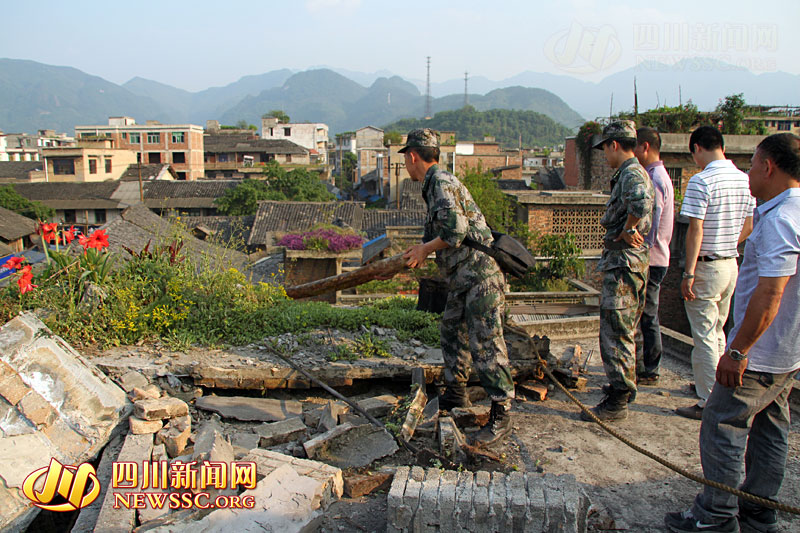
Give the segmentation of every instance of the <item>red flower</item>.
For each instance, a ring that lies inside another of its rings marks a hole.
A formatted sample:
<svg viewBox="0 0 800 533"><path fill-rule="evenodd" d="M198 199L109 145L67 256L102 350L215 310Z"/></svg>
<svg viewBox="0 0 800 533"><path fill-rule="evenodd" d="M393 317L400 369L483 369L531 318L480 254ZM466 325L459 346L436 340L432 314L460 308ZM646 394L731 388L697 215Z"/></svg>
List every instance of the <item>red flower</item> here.
<svg viewBox="0 0 800 533"><path fill-rule="evenodd" d="M85 248L83 249L94 248L100 250L109 246L108 236L104 230L97 229L88 238L83 235L79 236L79 243Z"/></svg>
<svg viewBox="0 0 800 533"><path fill-rule="evenodd" d="M69 228L69 230L63 230L62 234L63 244L66 245L70 244L74 239L75 237L75 229L74 225Z"/></svg>
<svg viewBox="0 0 800 533"><path fill-rule="evenodd" d="M40 221L39 222L36 229L37 234L42 235L44 242L56 241L57 237L57 223L44 223Z"/></svg>
<svg viewBox="0 0 800 533"><path fill-rule="evenodd" d="M12 257L1 266L10 270L16 270L21 268L21 264L25 261L25 258L17 257Z"/></svg>
<svg viewBox="0 0 800 533"><path fill-rule="evenodd" d="M26 265L26 266L22 268L20 277L17 281L20 290L20 294L24 294L27 292L32 290L38 286L31 283L33 279L32 268L30 265Z"/></svg>

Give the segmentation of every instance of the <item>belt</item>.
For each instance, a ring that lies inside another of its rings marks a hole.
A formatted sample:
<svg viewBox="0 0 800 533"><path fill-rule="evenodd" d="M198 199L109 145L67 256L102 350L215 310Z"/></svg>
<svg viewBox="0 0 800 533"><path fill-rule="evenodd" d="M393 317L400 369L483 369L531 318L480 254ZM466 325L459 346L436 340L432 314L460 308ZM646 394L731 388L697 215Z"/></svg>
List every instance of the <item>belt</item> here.
<svg viewBox="0 0 800 533"><path fill-rule="evenodd" d="M724 257L702 256L698 256L697 261L700 262L707 262L719 260L730 259L735 259L732 257Z"/></svg>

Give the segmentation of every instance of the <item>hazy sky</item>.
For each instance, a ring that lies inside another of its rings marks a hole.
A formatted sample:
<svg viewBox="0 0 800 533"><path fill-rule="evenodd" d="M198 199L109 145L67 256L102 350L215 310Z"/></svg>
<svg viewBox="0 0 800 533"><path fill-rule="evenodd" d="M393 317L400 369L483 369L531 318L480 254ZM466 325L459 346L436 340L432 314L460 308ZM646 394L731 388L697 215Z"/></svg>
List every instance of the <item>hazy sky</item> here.
<svg viewBox="0 0 800 533"><path fill-rule="evenodd" d="M48 64L70 66L119 84L138 76L194 91L230 83L244 76L284 68L299 70L321 65L363 72L390 71L409 79L424 80L426 56L431 56L431 76L433 83L463 77L464 71L498 81L526 70L572 75L595 81L649 58L668 63L695 56L712 57L759 72L779 70L800 74L800 32L795 28L800 21L800 0L723 1L703 0L661 2L609 0L599 2L583 0L537 2L530 0L395 1L363 0L213 0L59 1L13 2L5 0L0 21L0 57L32 60Z"/></svg>

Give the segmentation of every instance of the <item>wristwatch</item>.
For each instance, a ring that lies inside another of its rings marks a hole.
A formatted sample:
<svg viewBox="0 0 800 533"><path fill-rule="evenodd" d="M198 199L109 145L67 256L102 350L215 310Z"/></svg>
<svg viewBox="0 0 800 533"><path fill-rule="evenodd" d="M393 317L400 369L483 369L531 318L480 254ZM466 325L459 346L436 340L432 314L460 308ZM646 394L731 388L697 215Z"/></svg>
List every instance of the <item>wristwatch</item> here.
<svg viewBox="0 0 800 533"><path fill-rule="evenodd" d="M683 272L682 275L682 279L694 279L695 277L695 275L694 274L690 274L686 272Z"/></svg>
<svg viewBox="0 0 800 533"><path fill-rule="evenodd" d="M635 227L623 231L632 236L636 234L637 233L637 229Z"/></svg>
<svg viewBox="0 0 800 533"><path fill-rule="evenodd" d="M740 361L745 359L747 358L747 354L743 353L738 350L734 349L728 349L728 354L730 358L736 361Z"/></svg>

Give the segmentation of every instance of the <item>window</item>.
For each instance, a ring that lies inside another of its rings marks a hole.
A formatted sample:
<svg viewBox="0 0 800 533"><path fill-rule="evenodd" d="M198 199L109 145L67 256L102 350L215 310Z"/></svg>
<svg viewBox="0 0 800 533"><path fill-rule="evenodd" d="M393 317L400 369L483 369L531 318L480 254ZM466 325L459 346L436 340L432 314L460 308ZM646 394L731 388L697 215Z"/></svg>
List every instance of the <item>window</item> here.
<svg viewBox="0 0 800 533"><path fill-rule="evenodd" d="M221 163L226 162L228 162L229 158L229 154L225 153L219 153L217 157L217 161Z"/></svg>
<svg viewBox="0 0 800 533"><path fill-rule="evenodd" d="M148 163L151 164L159 164L162 162L161 159L161 153L155 152L150 152L152 153L148 153Z"/></svg>
<svg viewBox="0 0 800 533"><path fill-rule="evenodd" d="M111 173L112 171L112 161L110 157L106 157L104 161L105 163L105 172L107 173Z"/></svg>
<svg viewBox="0 0 800 533"><path fill-rule="evenodd" d="M131 132L129 136L129 143L134 144L139 144L141 141L141 137L139 132L135 133Z"/></svg>
<svg viewBox="0 0 800 533"><path fill-rule="evenodd" d="M173 152L172 155L173 159L173 163L186 163L186 161L185 152Z"/></svg>
<svg viewBox="0 0 800 533"><path fill-rule="evenodd" d="M791 122L789 121L779 121L778 124L778 131L790 131L791 129Z"/></svg>
<svg viewBox="0 0 800 533"><path fill-rule="evenodd" d="M74 159L52 159L53 167L53 173L57 175L75 175L74 164Z"/></svg>
<svg viewBox="0 0 800 533"><path fill-rule="evenodd" d="M171 142L174 143L184 143L185 141L185 133L183 132L173 132L171 136Z"/></svg>
<svg viewBox="0 0 800 533"><path fill-rule="evenodd" d="M284 127L284 136L287 137L291 136L291 128L287 127Z"/></svg>
<svg viewBox="0 0 800 533"><path fill-rule="evenodd" d="M156 144L160 143L160 133L158 132L148 132L147 135L147 143L150 144Z"/></svg>
<svg viewBox="0 0 800 533"><path fill-rule="evenodd" d="M122 132L122 137L123 139L127 139L127 132Z"/></svg>
<svg viewBox="0 0 800 533"><path fill-rule="evenodd" d="M186 180L186 172L177 172L176 175L177 173L178 180Z"/></svg>
<svg viewBox="0 0 800 533"><path fill-rule="evenodd" d="M291 154L287 154L286 157L286 162L288 163L292 162L292 158Z"/></svg>
<svg viewBox="0 0 800 533"><path fill-rule="evenodd" d="M89 165L89 173L92 174L96 174L97 172L97 165L98 161L94 158L90 158L88 161Z"/></svg>
<svg viewBox="0 0 800 533"><path fill-rule="evenodd" d="M670 177L672 183L674 191L678 192L682 191L681 186L682 169L679 167L667 167L666 170Z"/></svg>
<svg viewBox="0 0 800 533"><path fill-rule="evenodd" d="M95 209L94 212L95 223L101 224L106 222L106 211L103 209Z"/></svg>
<svg viewBox="0 0 800 533"><path fill-rule="evenodd" d="M71 209L68 209L63 211L63 219L64 223L69 224L75 223L76 221L76 211Z"/></svg>

